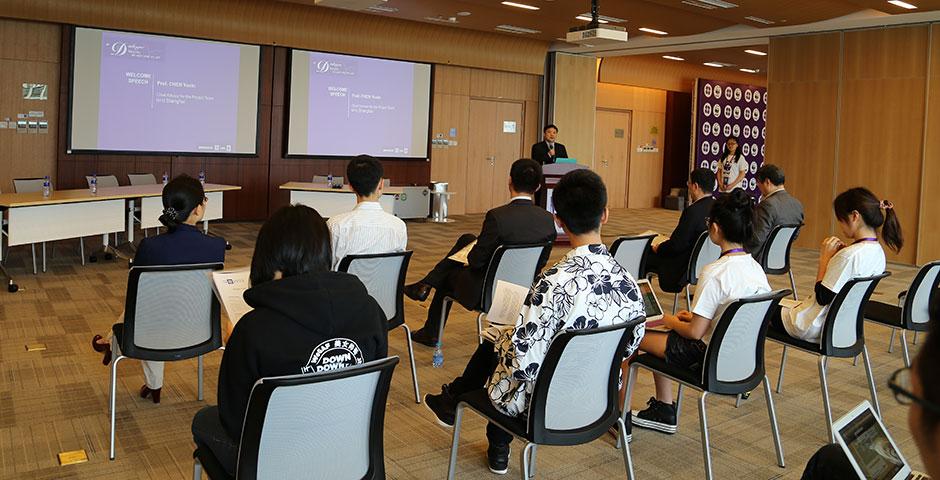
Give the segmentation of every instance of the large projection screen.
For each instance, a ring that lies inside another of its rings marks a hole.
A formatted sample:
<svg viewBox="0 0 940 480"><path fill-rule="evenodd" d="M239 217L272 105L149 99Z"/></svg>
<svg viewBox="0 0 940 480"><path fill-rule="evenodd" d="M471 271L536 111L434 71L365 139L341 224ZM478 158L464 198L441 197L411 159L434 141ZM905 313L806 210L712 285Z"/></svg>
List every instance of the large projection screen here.
<svg viewBox="0 0 940 480"><path fill-rule="evenodd" d="M69 124L69 151L74 152L101 152L257 155L260 46L85 28L75 28Z"/></svg>
<svg viewBox="0 0 940 480"><path fill-rule="evenodd" d="M431 65L427 64L310 51L292 50L291 57L287 154L293 156L308 156L345 157L365 154L387 158L427 158L430 113Z"/></svg>

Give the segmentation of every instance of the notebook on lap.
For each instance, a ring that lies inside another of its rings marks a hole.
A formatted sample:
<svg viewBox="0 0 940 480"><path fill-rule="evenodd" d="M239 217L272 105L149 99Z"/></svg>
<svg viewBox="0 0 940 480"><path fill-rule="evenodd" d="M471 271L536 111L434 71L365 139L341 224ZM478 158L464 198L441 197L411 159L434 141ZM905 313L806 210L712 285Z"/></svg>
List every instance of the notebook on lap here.
<svg viewBox="0 0 940 480"><path fill-rule="evenodd" d="M870 480L929 480L928 475L918 472L913 472L909 464L900 453L899 449L868 401L864 401L850 412L834 423L833 428L837 442L842 448L859 477Z"/></svg>

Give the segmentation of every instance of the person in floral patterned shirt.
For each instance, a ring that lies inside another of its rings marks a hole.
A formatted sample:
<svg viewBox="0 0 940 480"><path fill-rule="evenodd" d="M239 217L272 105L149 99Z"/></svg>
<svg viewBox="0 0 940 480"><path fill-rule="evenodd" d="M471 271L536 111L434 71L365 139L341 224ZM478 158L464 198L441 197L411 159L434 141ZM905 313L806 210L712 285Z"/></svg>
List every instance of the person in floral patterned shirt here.
<svg viewBox="0 0 940 480"><path fill-rule="evenodd" d="M628 357L637 349L645 332L644 305L635 279L613 259L601 241L600 228L608 219L606 186L598 175L590 170L575 170L565 175L556 186L552 199L556 212L556 220L570 238L572 248L560 261L537 277L526 298L515 327L499 330L494 342L484 341L472 356L462 375L443 387L439 395L425 395L425 403L442 425L453 426L458 395L485 387L494 406L507 415L521 417L526 415L540 367L555 336L567 329L597 328L633 321L632 337L623 356ZM490 423L487 428L489 466L492 473L503 474L507 472L512 436Z"/></svg>

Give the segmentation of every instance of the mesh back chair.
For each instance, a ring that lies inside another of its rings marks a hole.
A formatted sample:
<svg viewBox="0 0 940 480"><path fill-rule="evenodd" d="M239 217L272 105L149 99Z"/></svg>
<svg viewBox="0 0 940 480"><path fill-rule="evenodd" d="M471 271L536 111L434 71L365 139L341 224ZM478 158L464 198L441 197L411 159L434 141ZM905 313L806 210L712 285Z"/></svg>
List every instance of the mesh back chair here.
<svg viewBox="0 0 940 480"><path fill-rule="evenodd" d="M133 186L148 185L153 185L157 184L155 176L150 173L127 173L129 184ZM134 219L137 223L141 223L140 214L142 208L138 205L134 207ZM149 237L149 229L144 229L144 235Z"/></svg>
<svg viewBox="0 0 940 480"><path fill-rule="evenodd" d="M112 360L110 371L110 444L109 459L115 459L115 431L117 368L119 362L125 358L153 361L175 361L197 357L198 386L197 393L198 401L203 399L203 368L202 355L218 349L222 346L219 302L213 291L208 275L214 270L219 270L224 266L220 263L186 265L133 267L129 271L123 323L113 325L114 339L120 347L121 353Z"/></svg>
<svg viewBox="0 0 940 480"><path fill-rule="evenodd" d="M338 267L338 271L350 273L357 276L362 282L371 296L377 301L383 310L388 321L389 331L401 326L404 330L409 357L416 403L421 403L413 350L413 346L410 329L404 320L403 287L412 251L362 255L348 255L342 259Z"/></svg>
<svg viewBox="0 0 940 480"><path fill-rule="evenodd" d="M930 300L935 293L940 279L940 261L934 261L924 265L917 273L909 288L898 295L898 302L897 306L877 301L871 300L865 305L864 315L866 319L875 323L890 327L892 331L889 347L889 354L892 350L896 333L900 329L902 350L905 365L908 369L911 365L906 336L907 331L919 332L928 330L929 324L929 313L928 308Z"/></svg>
<svg viewBox="0 0 940 480"><path fill-rule="evenodd" d="M45 178L20 178L13 180L14 192L19 193L33 193L42 191ZM41 242L42 266L42 271L46 273L47 267L46 242ZM33 271L34 275L38 273L37 265L36 244L31 244ZM82 265L85 265L84 244L83 239L79 238L80 253Z"/></svg>
<svg viewBox="0 0 940 480"><path fill-rule="evenodd" d="M638 368L642 367L660 375L668 377L680 384L678 397L681 402L683 386L687 386L702 392L698 403L706 476L707 480L713 478L706 410L706 397L710 394L738 396L751 391L763 382L769 418L779 467L785 467L782 447L779 435L769 379L766 374L764 362L764 349L770 316L781 299L792 292L786 290L779 290L766 294L757 295L736 300L724 305L706 350L702 372L694 372L668 364L664 360L649 354L639 355L631 365L624 408L625 416L628 409ZM677 407L677 419L681 410Z"/></svg>
<svg viewBox="0 0 940 480"><path fill-rule="evenodd" d="M646 258L646 253L656 235L641 236L621 237L616 239L611 246L610 253L618 263L636 279L640 277L645 268Z"/></svg>
<svg viewBox="0 0 940 480"><path fill-rule="evenodd" d="M765 242L758 261L765 273L769 275L777 275L788 274L791 285L792 295L794 300L798 300L796 287L790 263L790 254L793 243L797 237L802 224L796 224L794 225L778 225L773 227Z"/></svg>
<svg viewBox="0 0 940 480"><path fill-rule="evenodd" d="M482 344L482 318L490 309L497 284L500 280L526 287L530 287L538 273L537 269L539 261L543 256L548 257L547 253L551 247L551 242L542 244L510 245L501 245L494 251L486 270L481 296L480 304L472 308L478 313L476 321L477 325L478 341ZM443 301L438 336L438 342L443 345L443 333L447 315L451 304L456 299L446 296Z"/></svg>
<svg viewBox="0 0 940 480"><path fill-rule="evenodd" d="M855 358L860 352L863 356L872 403L879 417L881 414L868 352L864 339L864 327L863 314L869 298L880 280L890 275L889 271L869 277L857 277L847 282L838 293L829 306L819 344L794 338L783 331L772 329L768 331L768 338L783 345L783 350L777 388L777 393L781 392L788 346L819 356L818 367L829 441L835 444L835 439L832 428L832 420L826 371L829 357L844 358Z"/></svg>
<svg viewBox="0 0 940 480"><path fill-rule="evenodd" d="M242 480L295 479L354 480L385 479L383 440L385 409L392 374L399 357L390 357L326 373L263 378L256 382L251 392L242 429L235 478ZM194 456L194 480L200 480L203 467L211 480L231 479L209 448L198 443Z"/></svg>
<svg viewBox="0 0 940 480"><path fill-rule="evenodd" d="M449 480L455 479L460 430L464 409L469 408L526 444L521 456L522 479L528 480L535 475L537 445L562 446L579 445L593 441L606 433L612 425L617 425L621 438L626 438L626 428L619 410L619 382L621 365L626 347L633 339L634 328L646 318L640 317L630 321L611 326L592 329L566 330L553 339L537 376L526 417L511 417L503 414L492 405L487 390L481 389L458 397L448 475ZM634 479L629 444L624 442L623 455L628 478Z"/></svg>

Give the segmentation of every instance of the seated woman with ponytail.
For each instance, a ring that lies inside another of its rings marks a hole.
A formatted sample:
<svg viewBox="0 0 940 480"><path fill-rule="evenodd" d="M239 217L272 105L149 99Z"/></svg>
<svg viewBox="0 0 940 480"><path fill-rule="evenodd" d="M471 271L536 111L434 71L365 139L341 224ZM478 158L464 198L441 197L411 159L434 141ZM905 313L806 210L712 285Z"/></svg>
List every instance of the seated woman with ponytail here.
<svg viewBox="0 0 940 480"><path fill-rule="evenodd" d="M903 240L898 219L891 202L878 200L872 192L862 186L847 190L837 196L833 203L834 211L843 235L851 241L847 244L835 236L824 239L821 245L814 294L791 308L781 308L780 315L772 317L771 328L784 331L792 337L811 342L819 342L830 304L845 284L853 278L873 276L884 272L886 264L884 251L879 242L878 229L881 228L881 238L888 247L897 252L902 248Z"/></svg>
<svg viewBox="0 0 940 480"><path fill-rule="evenodd" d="M703 268L696 288L691 312L682 310L675 315L664 315L663 324L671 330L667 333L648 330L639 347L643 351L663 359L669 364L697 373L702 371L707 343L718 319L718 312L724 304L742 298L771 291L767 278L759 264L744 250L743 243L752 237L754 209L752 197L740 189L735 189L715 200L706 224L710 240L721 248L721 257ZM632 413L632 423L637 426L671 434L676 432L677 420L671 380L654 374L656 397L649 399L646 410Z"/></svg>
<svg viewBox="0 0 940 480"><path fill-rule="evenodd" d="M224 262L226 244L224 239L205 235L197 226L204 216L206 199L202 184L192 177L181 175L168 183L163 189L162 200L164 209L159 221L168 229L166 233L153 237L145 238L140 242L133 262L133 266L180 265ZM160 394L163 382L163 362L142 361L145 382L140 391L141 398L151 397L154 403L160 403ZM110 338L104 338L100 335L95 335L91 342L95 351L103 353L102 363L106 365L110 364L113 350L119 352L119 346Z"/></svg>

